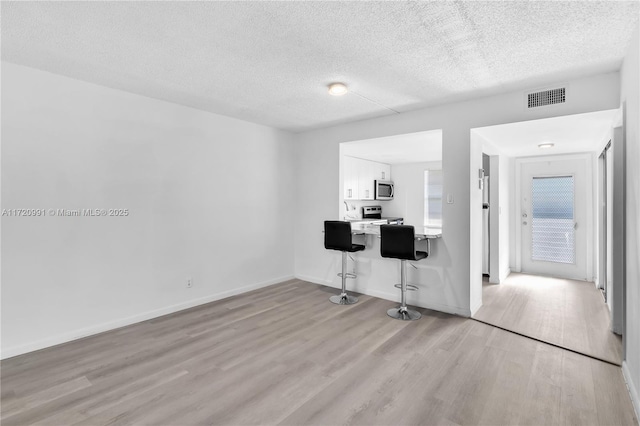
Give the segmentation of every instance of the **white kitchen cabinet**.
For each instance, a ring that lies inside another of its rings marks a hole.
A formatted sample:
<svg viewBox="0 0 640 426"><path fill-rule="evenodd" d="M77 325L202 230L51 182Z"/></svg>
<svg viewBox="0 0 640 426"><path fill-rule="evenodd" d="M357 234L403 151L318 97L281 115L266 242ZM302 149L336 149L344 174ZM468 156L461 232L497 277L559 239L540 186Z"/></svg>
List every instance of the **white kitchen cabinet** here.
<svg viewBox="0 0 640 426"><path fill-rule="evenodd" d="M374 200L375 193L374 188L375 173L378 163L370 161L364 160L359 160L359 171L358 175L359 197L360 200Z"/></svg>
<svg viewBox="0 0 640 426"><path fill-rule="evenodd" d="M382 179L380 180L385 180L390 181L392 180L391 175L391 165L387 164L383 164L382 173Z"/></svg>
<svg viewBox="0 0 640 426"><path fill-rule="evenodd" d="M346 200L355 200L359 199L359 190L358 186L359 182L359 159L353 157L343 156L343 164L344 198Z"/></svg>
<svg viewBox="0 0 640 426"><path fill-rule="evenodd" d="M379 163L373 163L375 164L374 175L374 180L390 181L391 179L391 167L389 164Z"/></svg>
<svg viewBox="0 0 640 426"><path fill-rule="evenodd" d="M390 165L348 156L343 156L343 176L344 200L375 200L375 180L390 180Z"/></svg>

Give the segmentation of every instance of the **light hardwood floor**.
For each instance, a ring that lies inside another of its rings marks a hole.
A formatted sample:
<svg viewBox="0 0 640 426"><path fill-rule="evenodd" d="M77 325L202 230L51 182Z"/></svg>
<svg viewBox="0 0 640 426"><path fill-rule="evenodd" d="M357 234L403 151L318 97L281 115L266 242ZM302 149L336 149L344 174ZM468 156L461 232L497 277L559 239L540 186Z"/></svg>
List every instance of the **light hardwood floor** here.
<svg viewBox="0 0 640 426"><path fill-rule="evenodd" d="M392 302L363 295L355 306L336 306L326 299L337 290L294 280L281 284L59 346L2 361L2 425L112 425L135 424L179 425L204 424L289 424L464 425L471 424L510 425L573 424L628 425L637 424L620 368L566 351L468 319L425 310L422 319L411 323L394 320L385 315Z"/></svg>
<svg viewBox="0 0 640 426"><path fill-rule="evenodd" d="M519 333L621 365L623 358L621 338L610 331L610 318L608 309L599 290L590 282L578 281L516 273L512 273L504 282L498 285L483 282L483 305L473 317L478 319Z"/></svg>

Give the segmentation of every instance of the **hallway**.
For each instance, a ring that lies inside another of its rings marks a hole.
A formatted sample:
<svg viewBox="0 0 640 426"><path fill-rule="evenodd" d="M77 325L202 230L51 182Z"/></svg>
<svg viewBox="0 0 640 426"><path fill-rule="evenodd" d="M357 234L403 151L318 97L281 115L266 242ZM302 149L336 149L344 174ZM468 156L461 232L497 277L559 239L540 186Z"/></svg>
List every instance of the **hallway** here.
<svg viewBox="0 0 640 426"><path fill-rule="evenodd" d="M483 281L483 305L473 317L474 319L568 349L616 364L621 366L623 358L621 337L610 332L610 318L608 309L599 290L590 282L513 273L501 284L491 284Z"/></svg>

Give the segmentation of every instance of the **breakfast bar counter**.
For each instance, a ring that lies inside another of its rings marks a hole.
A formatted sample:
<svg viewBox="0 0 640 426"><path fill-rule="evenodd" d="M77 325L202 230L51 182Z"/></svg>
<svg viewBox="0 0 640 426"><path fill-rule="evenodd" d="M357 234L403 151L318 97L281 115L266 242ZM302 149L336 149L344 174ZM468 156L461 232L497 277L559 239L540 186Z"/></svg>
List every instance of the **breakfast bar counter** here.
<svg viewBox="0 0 640 426"><path fill-rule="evenodd" d="M358 234L373 235L380 236L380 225L376 224L359 223L351 223L351 228L353 233L357 235ZM442 232L441 228L427 227L415 227L415 235L417 240L429 239L442 238Z"/></svg>
<svg viewBox="0 0 640 426"><path fill-rule="evenodd" d="M352 244L361 245L364 249L348 255L347 273L355 275L354 279L348 281L346 285L348 291L373 296L391 301L390 309L401 300L401 291L393 287L401 278L402 264L395 259L382 256L381 223L351 221ZM411 268L406 268L406 283L419 291L410 291L405 293L407 305L439 310L452 313L466 314L466 312L448 310L449 304L456 296L449 287L444 285L447 272L441 265L450 259L443 237L441 227L414 226L415 238L415 252L428 252L428 257L421 261L410 261ZM335 275L335 271L341 271L341 256L331 255L331 263L326 265L324 278L317 282L341 289L341 278Z"/></svg>

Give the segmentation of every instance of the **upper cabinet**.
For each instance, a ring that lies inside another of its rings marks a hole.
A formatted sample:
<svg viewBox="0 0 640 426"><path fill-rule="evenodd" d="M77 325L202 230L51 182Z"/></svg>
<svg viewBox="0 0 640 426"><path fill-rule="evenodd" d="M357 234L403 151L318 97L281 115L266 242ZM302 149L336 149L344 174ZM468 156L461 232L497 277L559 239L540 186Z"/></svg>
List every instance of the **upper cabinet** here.
<svg viewBox="0 0 640 426"><path fill-rule="evenodd" d="M376 180L389 181L391 180L391 166L388 164L379 163L375 163L371 162L375 165L374 176L375 181Z"/></svg>
<svg viewBox="0 0 640 426"><path fill-rule="evenodd" d="M390 165L348 156L343 156L344 200L375 200L375 180L390 180Z"/></svg>
<svg viewBox="0 0 640 426"><path fill-rule="evenodd" d="M374 200L374 182L372 178L375 173L375 163L370 161L355 159L358 160L359 197L360 200Z"/></svg>
<svg viewBox="0 0 640 426"><path fill-rule="evenodd" d="M344 200L355 200L359 199L359 159L352 157L345 156L343 158Z"/></svg>

